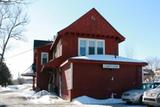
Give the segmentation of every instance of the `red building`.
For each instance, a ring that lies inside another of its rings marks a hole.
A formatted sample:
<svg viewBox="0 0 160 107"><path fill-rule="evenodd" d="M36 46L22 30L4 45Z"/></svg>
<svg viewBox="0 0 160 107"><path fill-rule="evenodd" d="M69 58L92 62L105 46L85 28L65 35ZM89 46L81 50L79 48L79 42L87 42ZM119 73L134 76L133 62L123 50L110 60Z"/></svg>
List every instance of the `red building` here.
<svg viewBox="0 0 160 107"><path fill-rule="evenodd" d="M119 43L123 42L125 39L122 35L113 28L112 25L107 22L103 16L102 16L93 8L88 12L70 25L62 30L58 32L57 38L53 42L49 41L35 41L35 44L39 44L34 48L34 68L36 75L36 88L41 90L44 89L57 92L62 98L71 100L72 99L79 96L85 95L96 98L104 98L109 97L112 95L119 97L121 93L129 89L134 88L141 86L142 82L142 66L145 66L147 63L138 60L121 57L119 55Z"/></svg>

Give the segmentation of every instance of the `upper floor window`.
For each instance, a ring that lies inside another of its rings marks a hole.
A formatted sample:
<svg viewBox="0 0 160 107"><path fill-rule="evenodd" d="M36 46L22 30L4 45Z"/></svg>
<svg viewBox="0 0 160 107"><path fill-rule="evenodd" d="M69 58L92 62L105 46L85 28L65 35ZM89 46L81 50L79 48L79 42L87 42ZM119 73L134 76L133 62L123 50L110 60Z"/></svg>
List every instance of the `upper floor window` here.
<svg viewBox="0 0 160 107"><path fill-rule="evenodd" d="M79 44L78 51L80 56L91 55L104 54L105 52L104 53L105 47L105 45L104 40L96 39L81 38L79 38Z"/></svg>
<svg viewBox="0 0 160 107"><path fill-rule="evenodd" d="M104 42L102 41L97 41L97 54L103 54L104 50Z"/></svg>
<svg viewBox="0 0 160 107"><path fill-rule="evenodd" d="M88 43L84 40L80 40L80 55L82 56L86 55L86 48L87 44L85 43Z"/></svg>
<svg viewBox="0 0 160 107"><path fill-rule="evenodd" d="M89 47L87 48L89 48L88 52L90 52L87 54L91 55L94 55L95 53L95 47L96 49L95 45L96 47L95 41L91 40L90 42L89 40Z"/></svg>
<svg viewBox="0 0 160 107"><path fill-rule="evenodd" d="M48 63L48 53L46 52L42 52L41 55L41 64L45 64Z"/></svg>

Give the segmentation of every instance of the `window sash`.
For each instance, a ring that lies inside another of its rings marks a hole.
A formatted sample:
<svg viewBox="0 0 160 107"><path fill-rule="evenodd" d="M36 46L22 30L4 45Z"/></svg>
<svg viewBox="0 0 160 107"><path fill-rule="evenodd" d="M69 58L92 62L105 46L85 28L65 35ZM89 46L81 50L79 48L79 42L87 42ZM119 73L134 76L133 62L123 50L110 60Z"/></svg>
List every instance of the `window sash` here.
<svg viewBox="0 0 160 107"><path fill-rule="evenodd" d="M94 55L95 53L96 44L95 43L97 42L93 41L89 41L89 45L88 50L89 48L88 54L90 55Z"/></svg>
<svg viewBox="0 0 160 107"><path fill-rule="evenodd" d="M80 47L80 56L85 56L86 54L86 47Z"/></svg>
<svg viewBox="0 0 160 107"><path fill-rule="evenodd" d="M80 56L85 56L87 51L86 49L87 43L85 40L80 40Z"/></svg>
<svg viewBox="0 0 160 107"><path fill-rule="evenodd" d="M41 55L41 64L45 64L48 63L48 53L46 52L42 52Z"/></svg>
<svg viewBox="0 0 160 107"><path fill-rule="evenodd" d="M97 54L103 54L104 48L103 49L104 43L101 41L97 41Z"/></svg>
<svg viewBox="0 0 160 107"><path fill-rule="evenodd" d="M47 58L42 58L42 64L46 64L47 62Z"/></svg>
<svg viewBox="0 0 160 107"><path fill-rule="evenodd" d="M103 53L103 48L98 47L97 49L97 53L98 55L102 55Z"/></svg>

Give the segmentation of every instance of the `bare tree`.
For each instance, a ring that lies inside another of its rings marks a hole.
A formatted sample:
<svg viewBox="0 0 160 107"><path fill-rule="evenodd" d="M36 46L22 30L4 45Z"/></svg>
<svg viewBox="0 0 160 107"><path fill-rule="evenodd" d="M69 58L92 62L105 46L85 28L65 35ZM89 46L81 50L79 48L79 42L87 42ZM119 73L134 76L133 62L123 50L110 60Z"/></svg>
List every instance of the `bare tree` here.
<svg viewBox="0 0 160 107"><path fill-rule="evenodd" d="M144 68L152 69L154 71L159 68L160 68L160 59L156 57L149 57L147 58L146 59L146 60L148 64L149 65Z"/></svg>
<svg viewBox="0 0 160 107"><path fill-rule="evenodd" d="M0 0L0 3L9 4L14 4L17 3L15 4L24 3L24 0Z"/></svg>
<svg viewBox="0 0 160 107"><path fill-rule="evenodd" d="M27 18L25 14L23 14L22 9L20 6L16 5L11 5L1 4L0 7L0 56L1 54L0 60L0 64L4 59L4 57L7 47L8 44L11 39L20 40L23 38L24 25L27 24ZM3 0L6 1L12 1L10 0Z"/></svg>
<svg viewBox="0 0 160 107"><path fill-rule="evenodd" d="M128 46L126 46L124 51L126 56L126 57L130 58L134 58L135 56L135 52L133 48Z"/></svg>

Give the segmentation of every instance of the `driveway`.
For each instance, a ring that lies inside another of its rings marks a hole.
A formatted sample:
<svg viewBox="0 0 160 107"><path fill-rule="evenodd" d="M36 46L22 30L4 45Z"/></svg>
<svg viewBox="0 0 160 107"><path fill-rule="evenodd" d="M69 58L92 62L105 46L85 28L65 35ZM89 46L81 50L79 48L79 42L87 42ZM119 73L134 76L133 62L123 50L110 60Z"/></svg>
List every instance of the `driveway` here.
<svg viewBox="0 0 160 107"><path fill-rule="evenodd" d="M29 103L26 98L18 96L13 92L1 92L0 95L0 105L1 103L0 107L126 107L124 106L129 107L147 107L144 105L127 105L123 104L103 105L76 105L68 102L64 102L55 104L37 104Z"/></svg>
<svg viewBox="0 0 160 107"><path fill-rule="evenodd" d="M17 90L3 90L2 92L0 88L0 107L147 107L144 105L127 105L124 103L115 104L97 105L79 105L71 103L67 101L62 100L58 101L56 101L56 98L53 98L54 103L44 104L40 102L43 102L43 100L47 100L45 99L49 97L44 97L44 99L38 101L41 101L37 103L33 102L31 102L30 99L28 99L25 95L25 97L20 95L23 94L27 92L29 92L31 91L25 91L27 88L27 90L29 89L28 85L24 86L16 86L16 88L12 86L10 87L15 89ZM33 92L32 90L31 93L32 92ZM49 98L48 100L50 100Z"/></svg>

